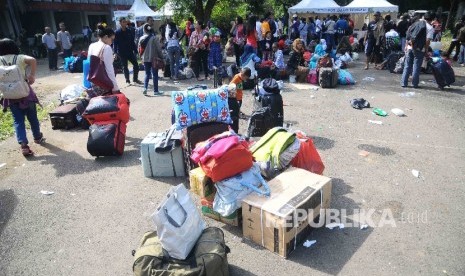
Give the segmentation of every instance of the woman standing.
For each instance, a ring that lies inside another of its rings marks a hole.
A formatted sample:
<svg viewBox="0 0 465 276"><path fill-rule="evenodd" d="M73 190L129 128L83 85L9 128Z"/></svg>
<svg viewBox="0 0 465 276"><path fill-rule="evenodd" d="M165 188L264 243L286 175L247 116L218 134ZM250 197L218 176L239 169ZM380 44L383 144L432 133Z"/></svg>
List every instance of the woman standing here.
<svg viewBox="0 0 465 276"><path fill-rule="evenodd" d="M200 77L200 71L202 67L205 74L205 78L209 79L208 68L208 48L209 38L202 21L197 21L195 25L195 29L191 36L189 46L194 50L192 59L194 60L194 65L193 67L194 73L198 81L202 81L205 79Z"/></svg>
<svg viewBox="0 0 465 276"><path fill-rule="evenodd" d="M1 99L4 112L9 107L13 115L14 125L17 140L21 147L21 151L24 156L29 156L33 155L33 150L29 149L25 123L25 117L29 121L33 135L35 143L39 144L43 143L45 139L40 131L40 124L37 116L36 103L39 103L38 98L30 86L29 87L29 96L15 100ZM35 77L37 62L35 58L25 55L19 54L20 50L13 40L5 38L0 40L0 64L4 65L5 63L11 65L16 64L24 75L22 77L31 86L35 81Z"/></svg>
<svg viewBox="0 0 465 276"><path fill-rule="evenodd" d="M144 85L144 89L143 94L147 96L148 84L151 75L153 80L154 95L159 95L164 94L158 90L158 68L154 68L153 59L156 58L163 60L163 56L160 44L159 38L153 34L152 28L147 22L143 27L144 35L140 38L139 45L139 49L143 48L144 50L142 54L141 53L141 58L144 63L145 74ZM140 47L144 45L146 47Z"/></svg>
<svg viewBox="0 0 465 276"><path fill-rule="evenodd" d="M236 60L236 64L239 68L240 64L240 58L243 53L244 49L245 41L245 30L242 17L238 16L233 24L232 28L230 32L233 37L233 41L234 49Z"/></svg>
<svg viewBox="0 0 465 276"><path fill-rule="evenodd" d="M256 16L252 15L250 15L248 21L247 20L246 33L246 45L250 45L254 49L255 53L257 53L258 45L258 34L256 30Z"/></svg>
<svg viewBox="0 0 465 276"><path fill-rule="evenodd" d="M112 47L110 45L112 44L115 37L115 33L112 28L107 28L106 23L99 23L97 26L97 34L99 38L98 42L92 43L89 47L88 52L88 56L95 56L99 57L103 62L105 66L105 70L109 79L111 80L112 84L111 92L119 92L119 88L115 76L115 72L113 67L113 63L114 59ZM108 89L100 87L92 83L92 87L95 94L99 95L103 95L109 93ZM92 67L92 63L90 66Z"/></svg>

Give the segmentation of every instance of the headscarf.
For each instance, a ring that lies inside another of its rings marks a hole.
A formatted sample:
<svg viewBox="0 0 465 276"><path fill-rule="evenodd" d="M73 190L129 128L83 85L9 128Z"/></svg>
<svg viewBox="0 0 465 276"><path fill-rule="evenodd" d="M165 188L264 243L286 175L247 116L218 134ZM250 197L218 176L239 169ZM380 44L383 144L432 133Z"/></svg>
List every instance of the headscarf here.
<svg viewBox="0 0 465 276"><path fill-rule="evenodd" d="M247 64L250 60L256 56L254 50L254 48L250 45L245 45L244 48L244 52L242 56L240 58L241 66L243 66Z"/></svg>
<svg viewBox="0 0 465 276"><path fill-rule="evenodd" d="M319 44L315 47L315 54L320 55L318 56L322 56L326 53L327 45L325 39L321 39Z"/></svg>

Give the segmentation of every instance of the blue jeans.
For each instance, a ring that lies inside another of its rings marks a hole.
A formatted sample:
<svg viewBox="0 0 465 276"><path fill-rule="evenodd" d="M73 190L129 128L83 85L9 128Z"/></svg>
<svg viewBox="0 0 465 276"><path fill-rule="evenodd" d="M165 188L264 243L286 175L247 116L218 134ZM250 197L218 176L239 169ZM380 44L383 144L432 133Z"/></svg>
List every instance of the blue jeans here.
<svg viewBox="0 0 465 276"><path fill-rule="evenodd" d="M465 45L460 45L460 51L458 55L458 63L460 64L464 64L465 62Z"/></svg>
<svg viewBox="0 0 465 276"><path fill-rule="evenodd" d="M410 49L407 53L405 59L404 68L401 81L401 86L407 86L408 84L408 79L410 75L411 73L412 75L412 83L415 88L419 85L419 76L421 71L421 67L425 53L423 51Z"/></svg>
<svg viewBox="0 0 465 276"><path fill-rule="evenodd" d="M28 140L27 138L26 131L25 118L27 118L30 124L34 139L41 139L40 124L37 115L36 104L30 101L28 108L24 109L20 109L19 104L12 104L10 107L13 116L14 122L14 126L17 140L19 144L28 144Z"/></svg>
<svg viewBox="0 0 465 276"><path fill-rule="evenodd" d="M158 89L158 70L152 68L152 62L144 62L145 75L144 84L144 89L147 90L148 88L148 87L150 76L152 76L154 89L154 92L159 92Z"/></svg>
<svg viewBox="0 0 465 276"><path fill-rule="evenodd" d="M325 35L326 39L327 47L326 51L327 53L331 53L331 52L335 45L335 34L326 33Z"/></svg>
<svg viewBox="0 0 465 276"><path fill-rule="evenodd" d="M167 50L170 62L171 77L174 78L178 75L179 70L180 66L180 48L178 47L169 47Z"/></svg>

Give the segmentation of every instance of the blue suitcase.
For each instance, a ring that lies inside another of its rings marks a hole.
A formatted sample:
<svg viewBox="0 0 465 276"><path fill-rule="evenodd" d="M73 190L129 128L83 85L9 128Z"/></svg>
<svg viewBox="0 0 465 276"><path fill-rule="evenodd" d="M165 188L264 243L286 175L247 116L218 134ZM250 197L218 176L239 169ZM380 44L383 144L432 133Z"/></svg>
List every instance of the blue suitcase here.
<svg viewBox="0 0 465 276"><path fill-rule="evenodd" d="M442 60L437 61L439 62L433 64L432 66L433 72L436 82L438 86L441 90L445 88L443 87L449 86L455 82L455 74L451 66L446 62Z"/></svg>

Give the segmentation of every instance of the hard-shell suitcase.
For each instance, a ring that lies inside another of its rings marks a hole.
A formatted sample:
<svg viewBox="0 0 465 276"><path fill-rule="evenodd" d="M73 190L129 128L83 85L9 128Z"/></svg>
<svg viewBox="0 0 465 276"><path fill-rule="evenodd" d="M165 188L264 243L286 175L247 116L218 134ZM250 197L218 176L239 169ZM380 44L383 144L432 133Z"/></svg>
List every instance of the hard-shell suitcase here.
<svg viewBox="0 0 465 276"><path fill-rule="evenodd" d="M337 86L338 82L338 71L332 68L320 68L319 71L319 83L320 87L325 88L333 88Z"/></svg>
<svg viewBox="0 0 465 276"><path fill-rule="evenodd" d="M92 98L83 114L83 118L84 117L91 123L99 121L119 120L125 123L129 122L129 104L128 100L124 94L120 93L104 96L100 96Z"/></svg>
<svg viewBox="0 0 465 276"><path fill-rule="evenodd" d="M177 177L186 176L183 152L181 145L182 135L181 131L176 131L170 132L171 130L167 132L157 133L153 132L148 134L141 143L141 158L144 176L149 177L170 177L172 176Z"/></svg>
<svg viewBox="0 0 465 276"><path fill-rule="evenodd" d="M70 129L75 128L78 124L77 118L76 115L77 115L76 104L66 104L56 108L56 109L49 113L50 118L52 126L52 129Z"/></svg>
<svg viewBox="0 0 465 276"><path fill-rule="evenodd" d="M123 155L125 143L126 125L123 121L114 121L108 121L96 122L90 126L87 147L88 152L93 156L99 157L100 156L119 156Z"/></svg>
<svg viewBox="0 0 465 276"><path fill-rule="evenodd" d="M455 82L455 74L451 66L446 62L442 60L439 60L438 62L432 65L433 73L437 84L440 89L444 89L444 87L449 86Z"/></svg>

